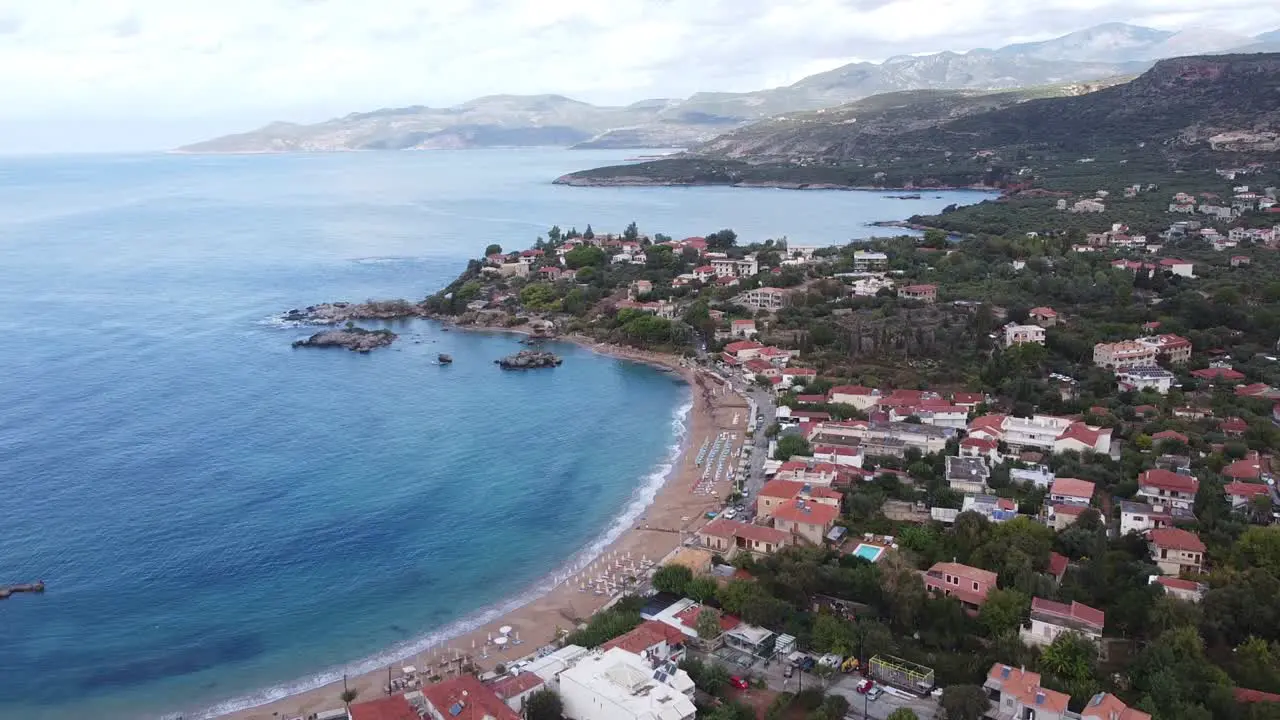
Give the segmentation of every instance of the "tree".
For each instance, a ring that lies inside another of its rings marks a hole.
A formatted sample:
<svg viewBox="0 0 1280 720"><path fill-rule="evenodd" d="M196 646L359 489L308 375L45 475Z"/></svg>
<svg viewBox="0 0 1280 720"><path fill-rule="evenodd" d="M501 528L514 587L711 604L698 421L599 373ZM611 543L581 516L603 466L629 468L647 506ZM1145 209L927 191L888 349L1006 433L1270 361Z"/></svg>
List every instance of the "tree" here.
<svg viewBox="0 0 1280 720"><path fill-rule="evenodd" d="M547 234L548 239L554 243L558 243L563 237L563 232L558 225L553 225Z"/></svg>
<svg viewBox="0 0 1280 720"><path fill-rule="evenodd" d="M554 690L545 687L531 694L525 701L525 720L561 720L563 712L562 700Z"/></svg>
<svg viewBox="0 0 1280 720"><path fill-rule="evenodd" d="M703 576L692 578L686 585L684 594L688 597L702 603L714 598L718 589L718 585L713 578Z"/></svg>
<svg viewBox="0 0 1280 720"><path fill-rule="evenodd" d="M793 456L808 456L811 452L810 445L806 439L798 435L788 435L778 439L774 459L784 461L788 460Z"/></svg>
<svg viewBox="0 0 1280 720"><path fill-rule="evenodd" d="M484 253L486 257L493 255L502 253L502 249L501 245L495 243L487 246Z"/></svg>
<svg viewBox="0 0 1280 720"><path fill-rule="evenodd" d="M725 251L732 247L736 244L737 235L732 229L723 229L722 230L708 234L705 238L708 250L719 251Z"/></svg>
<svg viewBox="0 0 1280 720"><path fill-rule="evenodd" d="M583 239L590 240L594 239L595 235L592 228L589 223L582 235Z"/></svg>
<svg viewBox="0 0 1280 720"><path fill-rule="evenodd" d="M1098 651L1097 646L1088 638L1078 633L1065 632L1058 635L1050 645L1044 648L1039 659L1039 668L1043 673L1067 681L1091 679L1094 675Z"/></svg>
<svg viewBox="0 0 1280 720"><path fill-rule="evenodd" d="M887 720L919 720L917 714L909 708L903 707L899 707L887 716Z"/></svg>
<svg viewBox="0 0 1280 720"><path fill-rule="evenodd" d="M340 695L341 700L348 711L348 715L350 712L350 704L357 698L359 691L354 688L344 688ZM344 677L344 685L345 683L345 675Z"/></svg>
<svg viewBox="0 0 1280 720"><path fill-rule="evenodd" d="M1016 590L1002 589L994 589L989 592L980 610L979 621L986 629L990 637L996 637L1015 630L1021 625L1029 610L1030 600L1026 595Z"/></svg>
<svg viewBox="0 0 1280 720"><path fill-rule="evenodd" d="M822 614L815 619L811 637L811 644L814 650L843 655L851 655L856 652L858 644L858 638L852 623L832 615Z"/></svg>
<svg viewBox="0 0 1280 720"><path fill-rule="evenodd" d="M667 564L657 570L653 576L652 583L655 589L677 595L684 596L688 585L693 578L693 573L688 567L677 564Z"/></svg>
<svg viewBox="0 0 1280 720"><path fill-rule="evenodd" d="M1259 527L1255 526L1247 529L1236 542L1234 555L1237 566L1244 568L1255 567L1263 570L1274 576L1280 576L1280 526Z"/></svg>
<svg viewBox="0 0 1280 720"><path fill-rule="evenodd" d="M566 253L564 257L566 265L572 269L578 269L590 266L598 266L606 263L607 257L603 249L590 245L582 245Z"/></svg>
<svg viewBox="0 0 1280 720"><path fill-rule="evenodd" d="M940 702L940 706L948 720L981 720L989 708L990 703L982 687L974 685L953 685L945 688Z"/></svg>
<svg viewBox="0 0 1280 720"><path fill-rule="evenodd" d="M623 233L624 239L631 242L635 242L639 238L638 228L636 222L632 220L626 227Z"/></svg>
<svg viewBox="0 0 1280 720"><path fill-rule="evenodd" d="M704 607L699 613L696 619L694 628L698 635L699 639L705 642L709 642L719 637L721 633L720 618L719 612L712 608L708 607Z"/></svg>

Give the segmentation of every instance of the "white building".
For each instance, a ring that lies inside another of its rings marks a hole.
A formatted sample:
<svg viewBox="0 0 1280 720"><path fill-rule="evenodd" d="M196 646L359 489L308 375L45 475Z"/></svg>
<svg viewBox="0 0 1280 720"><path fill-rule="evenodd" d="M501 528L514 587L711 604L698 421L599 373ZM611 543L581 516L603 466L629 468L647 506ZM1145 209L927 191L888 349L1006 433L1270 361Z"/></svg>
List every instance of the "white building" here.
<svg viewBox="0 0 1280 720"><path fill-rule="evenodd" d="M1010 324L1005 326L1005 347L1011 347L1018 344L1031 343L1045 345L1045 331L1042 327L1035 325L1024 325Z"/></svg>
<svg viewBox="0 0 1280 720"><path fill-rule="evenodd" d="M1102 611L1074 601L1068 604L1035 597L1032 601L1030 614L1031 628L1021 628L1020 634L1024 644L1044 647L1050 645L1061 633L1070 631L1078 633L1097 643L1101 641L1105 622L1105 615Z"/></svg>
<svg viewBox="0 0 1280 720"><path fill-rule="evenodd" d="M696 713L693 702L694 684L686 672L669 663L652 664L641 657L620 648L613 648L602 653L593 653L579 660L576 665L560 674L560 693L566 716L579 720L694 720Z"/></svg>
<svg viewBox="0 0 1280 720"><path fill-rule="evenodd" d="M1172 527L1173 518L1169 513L1160 511L1154 507L1145 503L1129 501L1120 501L1121 513L1120 534L1125 535L1131 532L1142 534L1149 530L1161 527Z"/></svg>
<svg viewBox="0 0 1280 720"><path fill-rule="evenodd" d="M789 294L787 290L771 287L761 287L743 293L736 298L737 303L759 310L766 310L775 311L784 307Z"/></svg>
<svg viewBox="0 0 1280 720"><path fill-rule="evenodd" d="M1167 394L1176 382L1176 375L1162 368L1144 367L1117 369L1116 374L1118 388L1121 392L1135 390L1152 390L1162 395Z"/></svg>
<svg viewBox="0 0 1280 720"><path fill-rule="evenodd" d="M1009 416L1005 419L1003 428L1004 434L1003 439L1011 448L1031 448L1052 452L1056 441L1072 423L1071 419L1045 415L1036 415L1029 418Z"/></svg>
<svg viewBox="0 0 1280 720"><path fill-rule="evenodd" d="M717 277L724 277L747 278L758 274L758 264L755 256L749 256L741 260L725 259L712 259L711 264Z"/></svg>
<svg viewBox="0 0 1280 720"><path fill-rule="evenodd" d="M887 268L889 260L887 254L879 252L863 251L859 250L854 252L854 265L855 271L862 272L879 270L883 270Z"/></svg>

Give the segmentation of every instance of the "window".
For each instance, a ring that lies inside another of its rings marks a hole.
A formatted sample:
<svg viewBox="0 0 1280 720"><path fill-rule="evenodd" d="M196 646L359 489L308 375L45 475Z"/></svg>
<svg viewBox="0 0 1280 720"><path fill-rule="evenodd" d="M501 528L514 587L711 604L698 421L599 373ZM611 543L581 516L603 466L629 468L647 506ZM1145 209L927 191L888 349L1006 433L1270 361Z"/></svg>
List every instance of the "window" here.
<svg viewBox="0 0 1280 720"><path fill-rule="evenodd" d="M975 591L979 590L979 585L976 581L972 583L973 587L974 592Z"/></svg>

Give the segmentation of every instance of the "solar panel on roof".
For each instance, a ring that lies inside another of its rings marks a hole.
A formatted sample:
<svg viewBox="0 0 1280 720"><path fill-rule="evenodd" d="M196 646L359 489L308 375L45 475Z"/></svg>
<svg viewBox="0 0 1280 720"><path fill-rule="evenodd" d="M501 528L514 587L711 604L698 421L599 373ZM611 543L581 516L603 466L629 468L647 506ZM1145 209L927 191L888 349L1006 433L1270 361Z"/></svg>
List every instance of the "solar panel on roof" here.
<svg viewBox="0 0 1280 720"><path fill-rule="evenodd" d="M463 711L463 707L460 703L455 703L449 707L449 711L450 715L456 717Z"/></svg>

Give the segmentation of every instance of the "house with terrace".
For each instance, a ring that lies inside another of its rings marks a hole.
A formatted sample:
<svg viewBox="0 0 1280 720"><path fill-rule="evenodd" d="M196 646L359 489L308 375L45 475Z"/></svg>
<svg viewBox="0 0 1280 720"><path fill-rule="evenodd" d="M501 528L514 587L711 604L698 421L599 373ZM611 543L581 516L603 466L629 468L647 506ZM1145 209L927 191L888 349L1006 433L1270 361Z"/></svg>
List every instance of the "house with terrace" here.
<svg viewBox="0 0 1280 720"><path fill-rule="evenodd" d="M923 581L927 590L934 593L958 599L967 610L976 613L985 601L990 591L997 588L997 575L989 571L954 562L937 562L924 573Z"/></svg>
<svg viewBox="0 0 1280 720"><path fill-rule="evenodd" d="M1159 528L1147 532L1148 548L1153 561L1166 575L1198 574L1203 571L1205 546L1198 536L1191 532L1177 528Z"/></svg>
<svg viewBox="0 0 1280 720"><path fill-rule="evenodd" d="M1044 647L1050 644L1060 635L1065 632L1075 632L1097 643L1101 642L1105 621L1105 612L1077 602L1063 603L1037 597L1032 600L1029 624L1021 629L1020 636L1026 645Z"/></svg>

